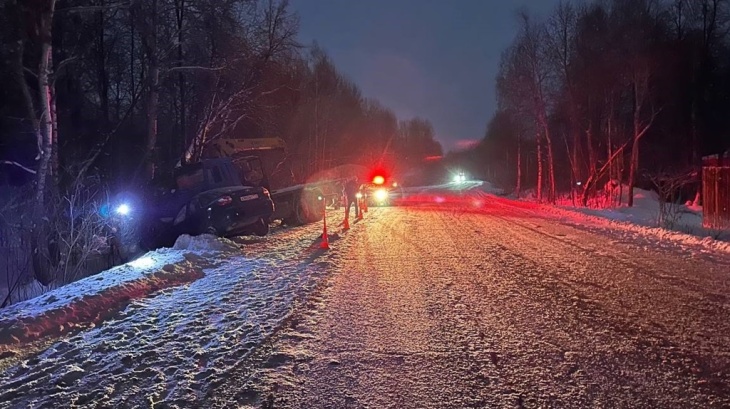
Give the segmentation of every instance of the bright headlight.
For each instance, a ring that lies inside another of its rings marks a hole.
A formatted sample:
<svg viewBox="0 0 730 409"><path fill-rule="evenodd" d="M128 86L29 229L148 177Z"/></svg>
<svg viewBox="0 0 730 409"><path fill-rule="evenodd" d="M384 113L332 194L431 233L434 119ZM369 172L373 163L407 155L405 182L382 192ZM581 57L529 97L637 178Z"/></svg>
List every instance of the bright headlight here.
<svg viewBox="0 0 730 409"><path fill-rule="evenodd" d="M374 192L374 198L379 201L386 201L389 195L387 190L383 189L379 189Z"/></svg>
<svg viewBox="0 0 730 409"><path fill-rule="evenodd" d="M363 197L362 193L358 192L356 195L356 197L357 199L361 199Z"/></svg>
<svg viewBox="0 0 730 409"><path fill-rule="evenodd" d="M131 210L131 208L128 204L124 203L122 204L121 204L115 209L116 213L122 216L126 216L130 214Z"/></svg>

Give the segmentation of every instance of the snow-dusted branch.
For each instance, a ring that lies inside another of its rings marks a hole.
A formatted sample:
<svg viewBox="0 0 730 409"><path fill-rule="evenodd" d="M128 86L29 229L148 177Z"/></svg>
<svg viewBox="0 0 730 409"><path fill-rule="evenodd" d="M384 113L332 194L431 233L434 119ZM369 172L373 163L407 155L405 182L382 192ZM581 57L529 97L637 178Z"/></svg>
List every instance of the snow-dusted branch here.
<svg viewBox="0 0 730 409"><path fill-rule="evenodd" d="M0 164L4 164L18 167L27 172L34 175L38 172L25 166L17 162L13 161L4 160L0 160Z"/></svg>
<svg viewBox="0 0 730 409"><path fill-rule="evenodd" d="M63 8L59 8L56 12L63 13L83 13L103 11L116 9L121 8L127 8L131 6L131 2L119 2L115 3L97 6L76 6Z"/></svg>
<svg viewBox="0 0 730 409"><path fill-rule="evenodd" d="M166 72L191 71L219 71L224 69L224 67L216 67L194 66L177 66L175 67L171 67L166 70Z"/></svg>

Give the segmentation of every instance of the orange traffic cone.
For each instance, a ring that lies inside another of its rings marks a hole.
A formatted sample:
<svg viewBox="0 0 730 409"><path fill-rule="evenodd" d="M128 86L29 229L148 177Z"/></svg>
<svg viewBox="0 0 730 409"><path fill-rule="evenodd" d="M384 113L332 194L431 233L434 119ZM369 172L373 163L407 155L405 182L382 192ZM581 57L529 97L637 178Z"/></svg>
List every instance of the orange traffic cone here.
<svg viewBox="0 0 730 409"><path fill-rule="evenodd" d="M323 209L323 230L322 239L320 247L320 249L329 249L329 243L327 230L326 215L326 205Z"/></svg>
<svg viewBox="0 0 730 409"><path fill-rule="evenodd" d="M349 218L349 207L348 205L345 209L345 216L343 224L343 230L348 230L350 229Z"/></svg>

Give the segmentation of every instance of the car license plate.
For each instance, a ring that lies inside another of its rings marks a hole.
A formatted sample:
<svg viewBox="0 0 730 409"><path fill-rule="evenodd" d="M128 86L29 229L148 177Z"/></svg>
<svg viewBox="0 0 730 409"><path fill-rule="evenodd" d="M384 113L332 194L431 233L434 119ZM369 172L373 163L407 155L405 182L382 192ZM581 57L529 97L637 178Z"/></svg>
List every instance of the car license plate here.
<svg viewBox="0 0 730 409"><path fill-rule="evenodd" d="M245 201L257 199L258 198L258 194L251 194L253 195L249 195L241 196L240 199L241 201Z"/></svg>

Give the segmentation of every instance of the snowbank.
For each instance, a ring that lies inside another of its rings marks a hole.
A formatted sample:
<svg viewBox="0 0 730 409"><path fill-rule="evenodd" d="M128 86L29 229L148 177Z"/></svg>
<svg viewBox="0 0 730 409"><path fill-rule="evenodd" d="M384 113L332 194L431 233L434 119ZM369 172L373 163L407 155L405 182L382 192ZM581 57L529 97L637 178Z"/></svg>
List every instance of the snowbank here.
<svg viewBox="0 0 730 409"><path fill-rule="evenodd" d="M151 407L183 408L200 407L248 407L255 404L248 385L251 373L248 369L267 354L271 339L281 329L291 325L293 313L305 305L311 293L321 288L324 278L331 274L331 264L351 253L367 233L367 226L358 221L326 253L310 246L322 234L322 223L315 223L295 228L277 229L270 234L276 239L259 238L236 249L235 253L210 250L227 246L228 241L209 237L180 238L175 249L168 249L165 254L179 255L178 265L189 261L187 268L199 269L204 261L203 277L188 284L157 292L154 296L133 300L113 317L90 329L75 331L51 343L33 356L26 356L26 346L8 346L8 353L7 368L0 372L0 407L39 408L74 407L134 408ZM334 233L343 214L334 211L327 217ZM386 213L372 210L364 220L376 221ZM144 267L150 272L160 267ZM0 366L4 363L0 349Z"/></svg>
<svg viewBox="0 0 730 409"><path fill-rule="evenodd" d="M220 239L210 235L196 237L180 236L173 249L162 249L151 252L131 262L83 279L49 292L40 297L18 303L0 311L0 352L6 350L9 346L53 336L58 336L80 327L91 327L109 318L122 309L133 300L147 297L160 290L192 282L205 276L202 269L210 265L202 255L212 252L221 253L240 253L239 248L231 240Z"/></svg>
<svg viewBox="0 0 730 409"><path fill-rule="evenodd" d="M491 183L486 181L481 181L479 186L475 187L475 188L482 192L495 195L499 195L500 196L505 195L505 193L504 189L499 188L495 186Z"/></svg>
<svg viewBox="0 0 730 409"><path fill-rule="evenodd" d="M594 202L588 207L574 206L571 200L567 198L560 199L555 206L535 203L541 210L563 217L563 221L569 222L574 221L576 216L580 217L582 221L589 221L600 226L612 228L619 228L636 233L655 237L664 240L670 240L680 244L698 246L709 250L730 253L730 232L716 231L704 228L702 224L702 207L688 203L684 205L674 204L667 204L669 219L664 227L658 227L660 218L660 205L658 196L655 192L634 188L634 207L626 207L628 199L628 186L606 188L607 196L618 202L620 195L622 206L610 207L610 200ZM535 199L526 199L530 201Z"/></svg>
<svg viewBox="0 0 730 409"><path fill-rule="evenodd" d="M210 234L204 234L199 236L181 235L176 241L173 247L176 250L203 251L228 252L236 252L240 249L233 241L224 238L220 238Z"/></svg>

